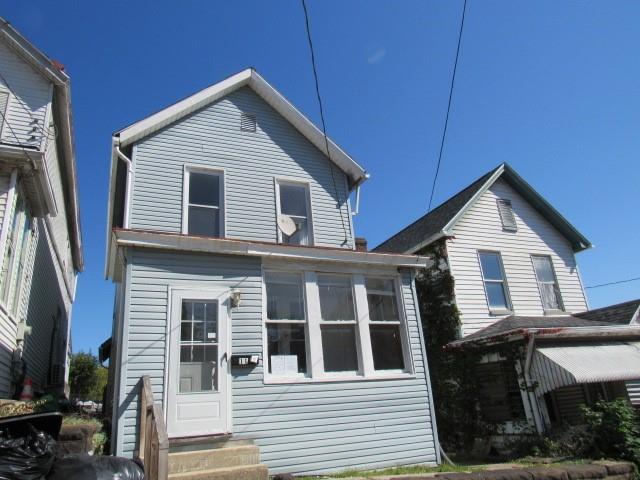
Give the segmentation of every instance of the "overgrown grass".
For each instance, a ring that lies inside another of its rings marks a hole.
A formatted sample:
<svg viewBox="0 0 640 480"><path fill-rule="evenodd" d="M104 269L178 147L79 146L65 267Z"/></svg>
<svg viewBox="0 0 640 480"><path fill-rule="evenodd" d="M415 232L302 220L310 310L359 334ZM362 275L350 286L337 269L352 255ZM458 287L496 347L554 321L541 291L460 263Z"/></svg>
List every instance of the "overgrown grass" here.
<svg viewBox="0 0 640 480"><path fill-rule="evenodd" d="M63 417L63 425L76 426L86 425L96 427L96 433L93 435L92 440L93 454L99 455L104 453L104 447L107 441L107 437L106 432L102 431L103 425L101 421L96 418L82 415L71 415Z"/></svg>

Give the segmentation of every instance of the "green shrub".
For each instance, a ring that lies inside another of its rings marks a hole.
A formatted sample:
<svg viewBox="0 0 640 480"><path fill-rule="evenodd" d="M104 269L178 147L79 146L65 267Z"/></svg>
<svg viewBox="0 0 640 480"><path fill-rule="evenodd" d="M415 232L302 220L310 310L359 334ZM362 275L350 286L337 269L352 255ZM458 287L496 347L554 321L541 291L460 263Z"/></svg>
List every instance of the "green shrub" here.
<svg viewBox="0 0 640 480"><path fill-rule="evenodd" d="M588 430L594 438L595 455L631 461L640 466L640 418L628 401L624 399L618 399L609 402L600 401L590 408L584 407L583 412L586 425Z"/></svg>

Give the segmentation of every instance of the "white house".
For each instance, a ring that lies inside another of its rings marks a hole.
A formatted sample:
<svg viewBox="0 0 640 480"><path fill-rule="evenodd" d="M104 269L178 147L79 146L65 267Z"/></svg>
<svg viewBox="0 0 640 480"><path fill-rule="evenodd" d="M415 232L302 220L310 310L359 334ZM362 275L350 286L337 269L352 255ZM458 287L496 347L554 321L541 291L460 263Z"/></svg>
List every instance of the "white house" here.
<svg viewBox="0 0 640 480"><path fill-rule="evenodd" d="M66 389L70 343L71 310L76 288L76 278L83 266L69 79L61 65L45 56L4 20L0 19L0 260L2 266L0 273L0 397L10 397L20 392L25 375L33 380L35 391L64 393Z"/></svg>
<svg viewBox="0 0 640 480"><path fill-rule="evenodd" d="M640 329L638 324L639 300L590 311L574 254L592 246L589 241L507 164L502 164L378 246L373 251L412 254L431 254L437 250L442 258L442 272L454 278L453 299L459 311L459 334L448 347L482 347L488 350L512 342L521 346L521 362L509 366L498 356L487 355L482 369L488 380L482 408L488 420L498 422L526 421L540 431L560 421L576 421L579 417L579 405L592 403L601 398L625 397L640 405ZM430 312L422 311L423 322L429 322Z"/></svg>
<svg viewBox="0 0 640 480"><path fill-rule="evenodd" d="M421 326L415 306L414 272L427 264L428 258L411 255L379 254L356 250L349 194L369 177L365 170L314 125L253 69L244 70L116 133L113 139L108 238L107 274L117 286L111 353L112 444L114 453L127 456L142 453L140 396L144 375L166 422L170 445L169 472L186 475L197 467L215 469L215 445L242 445L251 455L251 460L234 464L243 478L265 478L266 470L257 464L257 453L271 472L324 472L356 467L438 462L439 454Z"/></svg>

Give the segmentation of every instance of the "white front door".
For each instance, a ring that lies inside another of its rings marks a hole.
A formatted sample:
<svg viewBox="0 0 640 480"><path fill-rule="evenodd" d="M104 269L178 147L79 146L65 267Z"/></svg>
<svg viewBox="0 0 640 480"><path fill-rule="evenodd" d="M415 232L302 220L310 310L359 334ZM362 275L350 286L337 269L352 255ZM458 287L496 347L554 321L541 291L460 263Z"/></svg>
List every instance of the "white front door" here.
<svg viewBox="0 0 640 480"><path fill-rule="evenodd" d="M199 290L173 289L170 294L171 299L168 371L167 400L167 428L170 437L182 437L227 433L229 429L230 385L229 346L230 334L227 308L229 301L228 291L216 290Z"/></svg>

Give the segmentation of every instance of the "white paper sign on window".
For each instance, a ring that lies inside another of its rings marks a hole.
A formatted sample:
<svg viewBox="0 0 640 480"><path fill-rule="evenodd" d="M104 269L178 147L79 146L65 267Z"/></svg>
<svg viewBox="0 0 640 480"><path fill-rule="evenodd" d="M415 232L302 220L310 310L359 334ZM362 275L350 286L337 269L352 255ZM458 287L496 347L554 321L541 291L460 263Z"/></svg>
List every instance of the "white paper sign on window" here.
<svg viewBox="0 0 640 480"><path fill-rule="evenodd" d="M275 375L289 375L298 373L298 360L296 355L271 355L271 373Z"/></svg>

